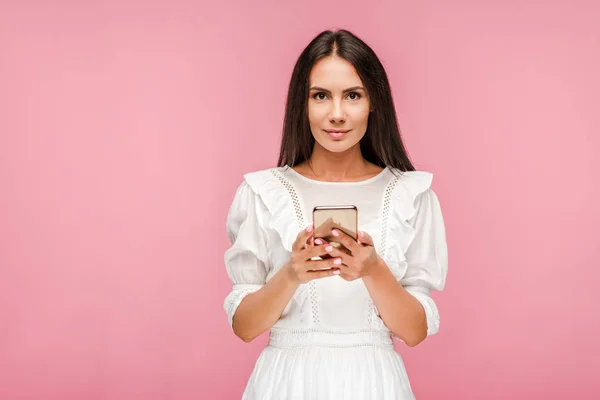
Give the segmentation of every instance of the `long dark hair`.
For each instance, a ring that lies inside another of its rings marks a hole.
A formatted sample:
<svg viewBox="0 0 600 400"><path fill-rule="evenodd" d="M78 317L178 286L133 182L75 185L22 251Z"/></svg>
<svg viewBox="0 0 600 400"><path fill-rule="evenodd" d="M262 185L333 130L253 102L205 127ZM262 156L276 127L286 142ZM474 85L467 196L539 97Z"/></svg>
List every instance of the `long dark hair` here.
<svg viewBox="0 0 600 400"><path fill-rule="evenodd" d="M381 167L395 168L401 171L415 171L402 140L387 75L383 66L373 50L363 41L347 30L327 31L322 32L311 41L298 58L291 77L288 92L278 167L288 166L292 167L309 159L312 153L315 141L310 129L308 115L309 76L313 65L322 58L335 55L348 61L353 65L362 81L369 96L371 109L366 132L360 143L362 155L368 161Z"/></svg>

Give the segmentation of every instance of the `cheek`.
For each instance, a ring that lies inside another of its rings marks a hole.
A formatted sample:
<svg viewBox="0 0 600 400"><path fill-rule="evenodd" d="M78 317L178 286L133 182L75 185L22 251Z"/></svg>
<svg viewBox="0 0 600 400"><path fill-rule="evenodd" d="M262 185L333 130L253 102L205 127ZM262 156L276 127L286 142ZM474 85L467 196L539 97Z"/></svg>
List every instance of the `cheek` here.
<svg viewBox="0 0 600 400"><path fill-rule="evenodd" d="M370 112L368 105L358 105L352 109L349 113L352 119L356 122L366 122L368 119Z"/></svg>
<svg viewBox="0 0 600 400"><path fill-rule="evenodd" d="M309 104L308 111L308 118L310 122L315 121L321 121L322 119L327 117L327 111L325 107L320 107L316 105L310 106Z"/></svg>

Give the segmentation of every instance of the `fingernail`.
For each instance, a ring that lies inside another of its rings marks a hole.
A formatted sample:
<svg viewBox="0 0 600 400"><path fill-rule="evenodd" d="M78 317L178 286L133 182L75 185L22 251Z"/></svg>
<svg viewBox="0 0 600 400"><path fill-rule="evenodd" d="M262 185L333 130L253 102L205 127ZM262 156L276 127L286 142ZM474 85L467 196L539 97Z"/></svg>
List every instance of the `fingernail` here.
<svg viewBox="0 0 600 400"><path fill-rule="evenodd" d="M333 246L330 245L325 248L325 249L327 252L331 252L333 250Z"/></svg>
<svg viewBox="0 0 600 400"><path fill-rule="evenodd" d="M340 274L340 270L334 270L333 273L335 275L339 275Z"/></svg>
<svg viewBox="0 0 600 400"><path fill-rule="evenodd" d="M338 258L336 258L333 263L336 265L340 265L342 262L342 260Z"/></svg>
<svg viewBox="0 0 600 400"><path fill-rule="evenodd" d="M315 244L320 245L324 243L319 239L315 239Z"/></svg>
<svg viewBox="0 0 600 400"><path fill-rule="evenodd" d="M338 235L339 237L339 231L335 229L333 231L332 229L332 234L337 237Z"/></svg>
<svg viewBox="0 0 600 400"><path fill-rule="evenodd" d="M364 238L364 233L361 231L357 232L359 233L359 237L362 238Z"/></svg>
<svg viewBox="0 0 600 400"><path fill-rule="evenodd" d="M312 232L313 230L313 226L311 225L309 225L306 229L307 232Z"/></svg>

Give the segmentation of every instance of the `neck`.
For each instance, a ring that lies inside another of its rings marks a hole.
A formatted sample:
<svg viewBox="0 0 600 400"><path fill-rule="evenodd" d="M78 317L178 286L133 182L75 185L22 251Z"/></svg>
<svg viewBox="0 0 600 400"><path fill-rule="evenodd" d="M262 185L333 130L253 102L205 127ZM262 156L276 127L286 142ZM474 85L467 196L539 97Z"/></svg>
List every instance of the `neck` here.
<svg viewBox="0 0 600 400"><path fill-rule="evenodd" d="M329 181L341 181L350 178L364 175L369 165L369 163L363 158L359 143L347 150L343 152L336 153L328 151L316 143L311 156L308 162L309 167L317 178Z"/></svg>

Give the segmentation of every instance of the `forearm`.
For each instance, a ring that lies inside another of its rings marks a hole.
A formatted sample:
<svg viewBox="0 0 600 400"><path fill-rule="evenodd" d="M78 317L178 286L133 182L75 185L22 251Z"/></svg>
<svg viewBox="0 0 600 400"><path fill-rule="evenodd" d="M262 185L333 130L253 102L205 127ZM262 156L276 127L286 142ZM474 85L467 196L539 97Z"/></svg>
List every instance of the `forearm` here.
<svg viewBox="0 0 600 400"><path fill-rule="evenodd" d="M379 266L369 275L362 278L380 315L386 326L397 336L410 346L415 346L427 337L427 323L425 310L419 301L402 287L382 259Z"/></svg>
<svg viewBox="0 0 600 400"><path fill-rule="evenodd" d="M277 322L299 285L299 282L293 280L291 274L291 269L287 263L259 290L246 296L239 305L233 317L233 329L235 334L247 343L251 341L269 329Z"/></svg>

